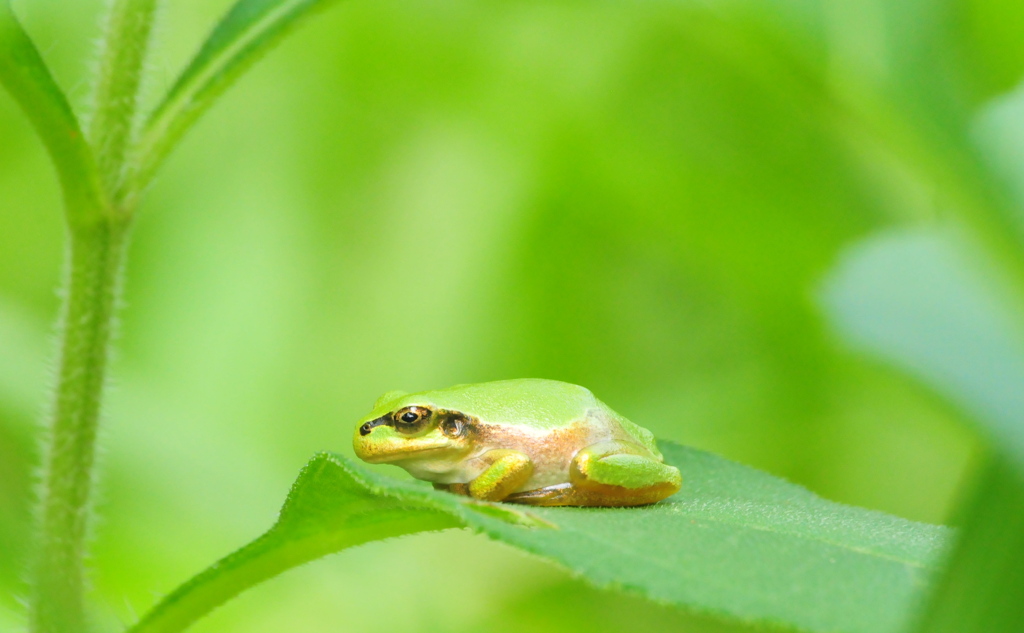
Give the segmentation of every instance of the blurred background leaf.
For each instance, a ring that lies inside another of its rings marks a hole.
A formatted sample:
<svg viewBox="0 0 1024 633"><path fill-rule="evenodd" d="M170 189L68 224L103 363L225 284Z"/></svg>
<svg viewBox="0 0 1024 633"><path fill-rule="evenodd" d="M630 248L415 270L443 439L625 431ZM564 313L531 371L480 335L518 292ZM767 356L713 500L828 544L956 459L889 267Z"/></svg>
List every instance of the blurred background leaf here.
<svg viewBox="0 0 1024 633"><path fill-rule="evenodd" d="M886 365L852 355L836 343L815 306L812 292L843 246L895 222L918 223L946 215L952 193L981 200L1021 177L1020 94L1003 92L1021 78L1014 4L933 0L849 3L808 0L718 3L452 2L347 2L313 20L252 71L196 127L147 196L130 259L126 307L107 418L105 468L94 564L99 621L111 629L270 524L296 470L319 449L348 451L350 427L381 392L521 376L577 381L659 436L705 448L797 481L826 497L935 523L948 520L978 443L949 398ZM352 630L475 631L500 623L533 631L587 629L594 619L628 631L639 603L586 589L555 568L463 532L368 545L277 579L218 612L196 631ZM0 626L19 621L36 419L45 389L62 245L57 186L42 149L7 94L0 94L0 538ZM81 105L101 0L14 2L66 92ZM167 87L229 2L185 0L167 5L148 93L155 98ZM462 593L457 605L423 593L365 592L366 587L425 586L456 585ZM725 630L651 607L638 616L699 632ZM998 206L1001 218L1013 209L1011 195ZM978 105L1001 92L999 107Z"/></svg>
<svg viewBox="0 0 1024 633"><path fill-rule="evenodd" d="M139 179L133 188L144 189L166 156L195 122L233 82L286 35L317 10L325 8L332 3L319 0L237 0L217 23L169 89L152 110L141 130L138 144L135 177Z"/></svg>
<svg viewBox="0 0 1024 633"><path fill-rule="evenodd" d="M1013 88L1024 74L1024 39L1020 38L1024 30L1024 6L1011 0L967 0L956 5L951 22L956 32L958 47L969 72L963 77L981 98L996 96Z"/></svg>
<svg viewBox="0 0 1024 633"><path fill-rule="evenodd" d="M859 347L918 376L972 415L979 423L992 448L976 480L976 490L959 517L965 524L960 550L953 556L951 569L920 629L930 633L957 633L1016 631L1024 614L1024 577L1019 570L1024 556L1024 478L1021 474L1024 452L1024 341L1013 315L1000 300L999 287L992 282L1000 277L980 267L970 248L953 232L891 234L859 245L846 256L823 296L838 330Z"/></svg>

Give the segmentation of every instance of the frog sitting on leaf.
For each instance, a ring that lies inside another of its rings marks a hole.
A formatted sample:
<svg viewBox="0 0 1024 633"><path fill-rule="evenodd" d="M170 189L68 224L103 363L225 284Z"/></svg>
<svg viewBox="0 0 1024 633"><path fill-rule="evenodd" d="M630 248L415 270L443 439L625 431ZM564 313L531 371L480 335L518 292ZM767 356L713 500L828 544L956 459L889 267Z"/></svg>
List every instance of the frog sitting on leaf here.
<svg viewBox="0 0 1024 633"><path fill-rule="evenodd" d="M389 392L377 399L372 412L359 422L354 437L355 454L369 463L388 463L401 466L416 478L432 482L436 488L489 501L503 501L546 506L634 506L654 503L679 491L682 482L679 470L664 463L651 433L610 409L585 388L553 380L520 379L455 386L447 389L415 393Z"/></svg>

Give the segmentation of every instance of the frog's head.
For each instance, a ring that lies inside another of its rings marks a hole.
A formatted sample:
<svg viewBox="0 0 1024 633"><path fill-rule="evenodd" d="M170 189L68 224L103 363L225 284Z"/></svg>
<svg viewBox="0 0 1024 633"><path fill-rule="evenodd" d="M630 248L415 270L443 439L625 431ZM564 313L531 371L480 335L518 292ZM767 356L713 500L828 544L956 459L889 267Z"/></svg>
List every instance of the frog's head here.
<svg viewBox="0 0 1024 633"><path fill-rule="evenodd" d="M429 459L433 460L456 459L470 452L472 444L473 421L471 417L460 412L442 408L426 398L419 398L399 392L388 392L378 399L371 414L359 421L354 434L353 444L357 457L371 463L396 463L411 460Z"/></svg>

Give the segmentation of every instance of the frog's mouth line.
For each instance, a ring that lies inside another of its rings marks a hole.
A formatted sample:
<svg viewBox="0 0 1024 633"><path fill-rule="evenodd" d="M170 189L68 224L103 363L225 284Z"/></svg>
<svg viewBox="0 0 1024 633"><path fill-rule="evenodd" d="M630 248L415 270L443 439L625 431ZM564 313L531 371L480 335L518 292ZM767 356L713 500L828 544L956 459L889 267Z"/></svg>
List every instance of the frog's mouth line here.
<svg viewBox="0 0 1024 633"><path fill-rule="evenodd" d="M403 449L400 454L391 453L360 458L369 463L382 463L389 464L403 461L413 455L417 455L434 451L440 451L448 447L443 445L441 446L431 446L420 448L410 449L412 450Z"/></svg>

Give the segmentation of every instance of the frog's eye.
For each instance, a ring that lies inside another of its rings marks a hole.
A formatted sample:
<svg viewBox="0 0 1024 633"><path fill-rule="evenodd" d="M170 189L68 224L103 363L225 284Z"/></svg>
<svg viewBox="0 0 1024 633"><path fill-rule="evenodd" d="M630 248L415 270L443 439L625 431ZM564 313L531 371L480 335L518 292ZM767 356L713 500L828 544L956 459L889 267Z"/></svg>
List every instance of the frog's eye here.
<svg viewBox="0 0 1024 633"><path fill-rule="evenodd" d="M417 431L424 425L429 418L431 413L429 409L414 406L405 408L394 413L393 417L396 429L403 432L410 433Z"/></svg>

